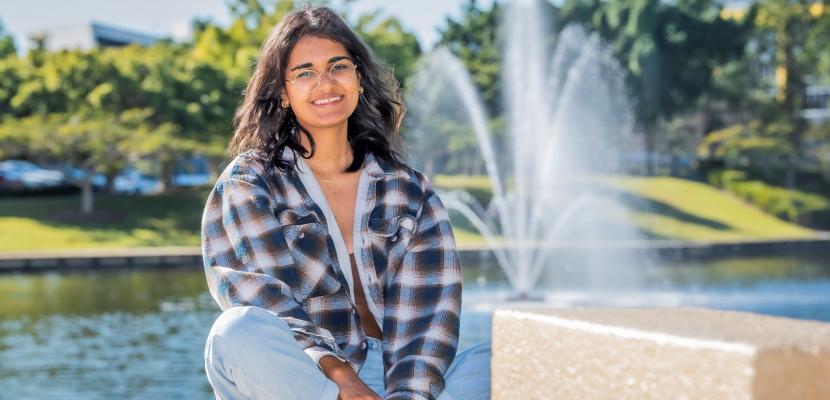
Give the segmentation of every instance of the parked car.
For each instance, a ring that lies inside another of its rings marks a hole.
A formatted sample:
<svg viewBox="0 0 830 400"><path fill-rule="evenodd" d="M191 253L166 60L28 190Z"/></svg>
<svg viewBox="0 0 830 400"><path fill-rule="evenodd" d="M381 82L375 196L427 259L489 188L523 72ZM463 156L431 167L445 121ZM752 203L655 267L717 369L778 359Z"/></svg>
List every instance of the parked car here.
<svg viewBox="0 0 830 400"><path fill-rule="evenodd" d="M14 190L18 190L22 187L22 183L18 180L13 178L10 174L8 177L5 171L0 170L0 192Z"/></svg>
<svg viewBox="0 0 830 400"><path fill-rule="evenodd" d="M173 176L173 185L180 187L188 187L203 186L208 185L212 183L210 177L209 173L181 173Z"/></svg>
<svg viewBox="0 0 830 400"><path fill-rule="evenodd" d="M157 177L150 175L144 174L137 170L128 168L116 177L114 184L115 191L119 193L134 194L151 194L160 192L162 187L161 180Z"/></svg>
<svg viewBox="0 0 830 400"><path fill-rule="evenodd" d="M67 165L55 166L55 168L61 170L69 177L71 177L72 184L80 187L81 183L86 175L83 169L82 169ZM102 190L106 187L106 178L103 174L97 173L92 176L91 183L93 190L97 191Z"/></svg>
<svg viewBox="0 0 830 400"><path fill-rule="evenodd" d="M156 193L161 190L160 178L151 175L145 174L131 167L128 167L115 176L113 186L115 193L132 194L143 195ZM59 167L68 175L72 177L75 185L82 181L85 173L82 169L67 165ZM95 173L92 177L91 183L94 191L102 191L106 189L107 185L107 179L105 175L100 173Z"/></svg>
<svg viewBox="0 0 830 400"><path fill-rule="evenodd" d="M59 170L45 169L31 162L22 160L6 160L0 162L0 173L3 177L3 182L12 182L8 185L17 186L22 189L34 190L55 188L67 185L66 175Z"/></svg>

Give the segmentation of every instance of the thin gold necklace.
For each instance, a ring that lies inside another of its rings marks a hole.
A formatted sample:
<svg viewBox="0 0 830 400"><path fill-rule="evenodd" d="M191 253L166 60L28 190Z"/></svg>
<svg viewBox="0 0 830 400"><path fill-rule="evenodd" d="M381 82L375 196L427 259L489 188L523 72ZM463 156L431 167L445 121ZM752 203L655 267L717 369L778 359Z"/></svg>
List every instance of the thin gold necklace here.
<svg viewBox="0 0 830 400"><path fill-rule="evenodd" d="M319 177L318 180L323 183L327 183L336 184L338 180L326 178ZM338 160L343 158L344 157L348 156L351 151L351 149L348 150L348 151L341 156L331 160ZM328 161L330 160L325 160Z"/></svg>

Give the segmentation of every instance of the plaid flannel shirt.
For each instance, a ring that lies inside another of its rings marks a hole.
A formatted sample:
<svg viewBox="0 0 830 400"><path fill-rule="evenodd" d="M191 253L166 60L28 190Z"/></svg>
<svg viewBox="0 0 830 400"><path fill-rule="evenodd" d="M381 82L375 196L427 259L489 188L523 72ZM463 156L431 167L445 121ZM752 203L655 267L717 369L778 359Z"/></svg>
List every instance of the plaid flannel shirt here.
<svg viewBox="0 0 830 400"><path fill-rule="evenodd" d="M235 306L257 306L271 311L287 323L302 348L317 362L324 355L332 355L347 362L356 372L366 359L366 340L342 270L351 265L340 265L323 211L312 199L295 170L288 173L268 171L264 153L251 149L237 156L222 173L209 196L203 215L201 235L204 265L211 294L223 310ZM387 399L434 399L444 390L444 375L456 354L458 340L461 299L461 272L453 234L446 210L426 177L413 169L397 169L368 153L363 165L366 182L362 197L358 195L355 232L361 235L354 250L368 279L366 297L382 313L383 353ZM296 155L287 147L280 157L291 161Z"/></svg>

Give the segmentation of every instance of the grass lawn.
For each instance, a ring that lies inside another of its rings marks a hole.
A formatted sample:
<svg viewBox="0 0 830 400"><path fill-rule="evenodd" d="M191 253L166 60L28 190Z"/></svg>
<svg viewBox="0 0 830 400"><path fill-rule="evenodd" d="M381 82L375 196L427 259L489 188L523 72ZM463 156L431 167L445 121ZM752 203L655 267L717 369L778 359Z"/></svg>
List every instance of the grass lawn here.
<svg viewBox="0 0 830 400"><path fill-rule="evenodd" d="M694 241L709 241L778 238L808 238L816 234L814 230L802 227L777 218L733 195L709 185L694 181L665 177L644 178L640 177L619 177L606 182L622 192L638 198L645 207L634 207L630 212L641 231L656 237Z"/></svg>
<svg viewBox="0 0 830 400"><path fill-rule="evenodd" d="M201 214L209 189L193 189L146 197L95 194L95 215L88 217L79 212L79 196L0 198L0 251L161 246L198 246ZM816 232L778 219L732 195L705 184L681 179L660 177L653 178L623 177L600 180L602 186L622 196L625 206L640 231L653 238L679 239L688 241L757 239L768 238L808 238ZM484 244L483 239L462 221L454 222L456 237L460 245ZM452 180L436 181L437 186L464 187L465 180L457 177ZM488 189L486 180L476 177L467 181L480 191Z"/></svg>
<svg viewBox="0 0 830 400"><path fill-rule="evenodd" d="M202 211L209 190L187 190L146 197L95 194L94 215L88 217L80 213L80 196L64 196L9 198L0 199L0 251L87 248L163 246L199 246L199 229Z"/></svg>

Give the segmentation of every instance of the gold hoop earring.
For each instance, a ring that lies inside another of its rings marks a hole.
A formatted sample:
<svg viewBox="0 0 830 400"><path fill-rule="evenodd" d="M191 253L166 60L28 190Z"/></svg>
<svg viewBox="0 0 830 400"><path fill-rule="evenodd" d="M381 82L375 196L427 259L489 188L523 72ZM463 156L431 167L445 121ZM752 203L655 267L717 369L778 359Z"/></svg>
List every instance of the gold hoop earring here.
<svg viewBox="0 0 830 400"><path fill-rule="evenodd" d="M284 100L281 103L282 108L286 109L289 108L289 102Z"/></svg>
<svg viewBox="0 0 830 400"><path fill-rule="evenodd" d="M364 88L362 87L360 87L358 91L359 94L363 94L364 92Z"/></svg>

